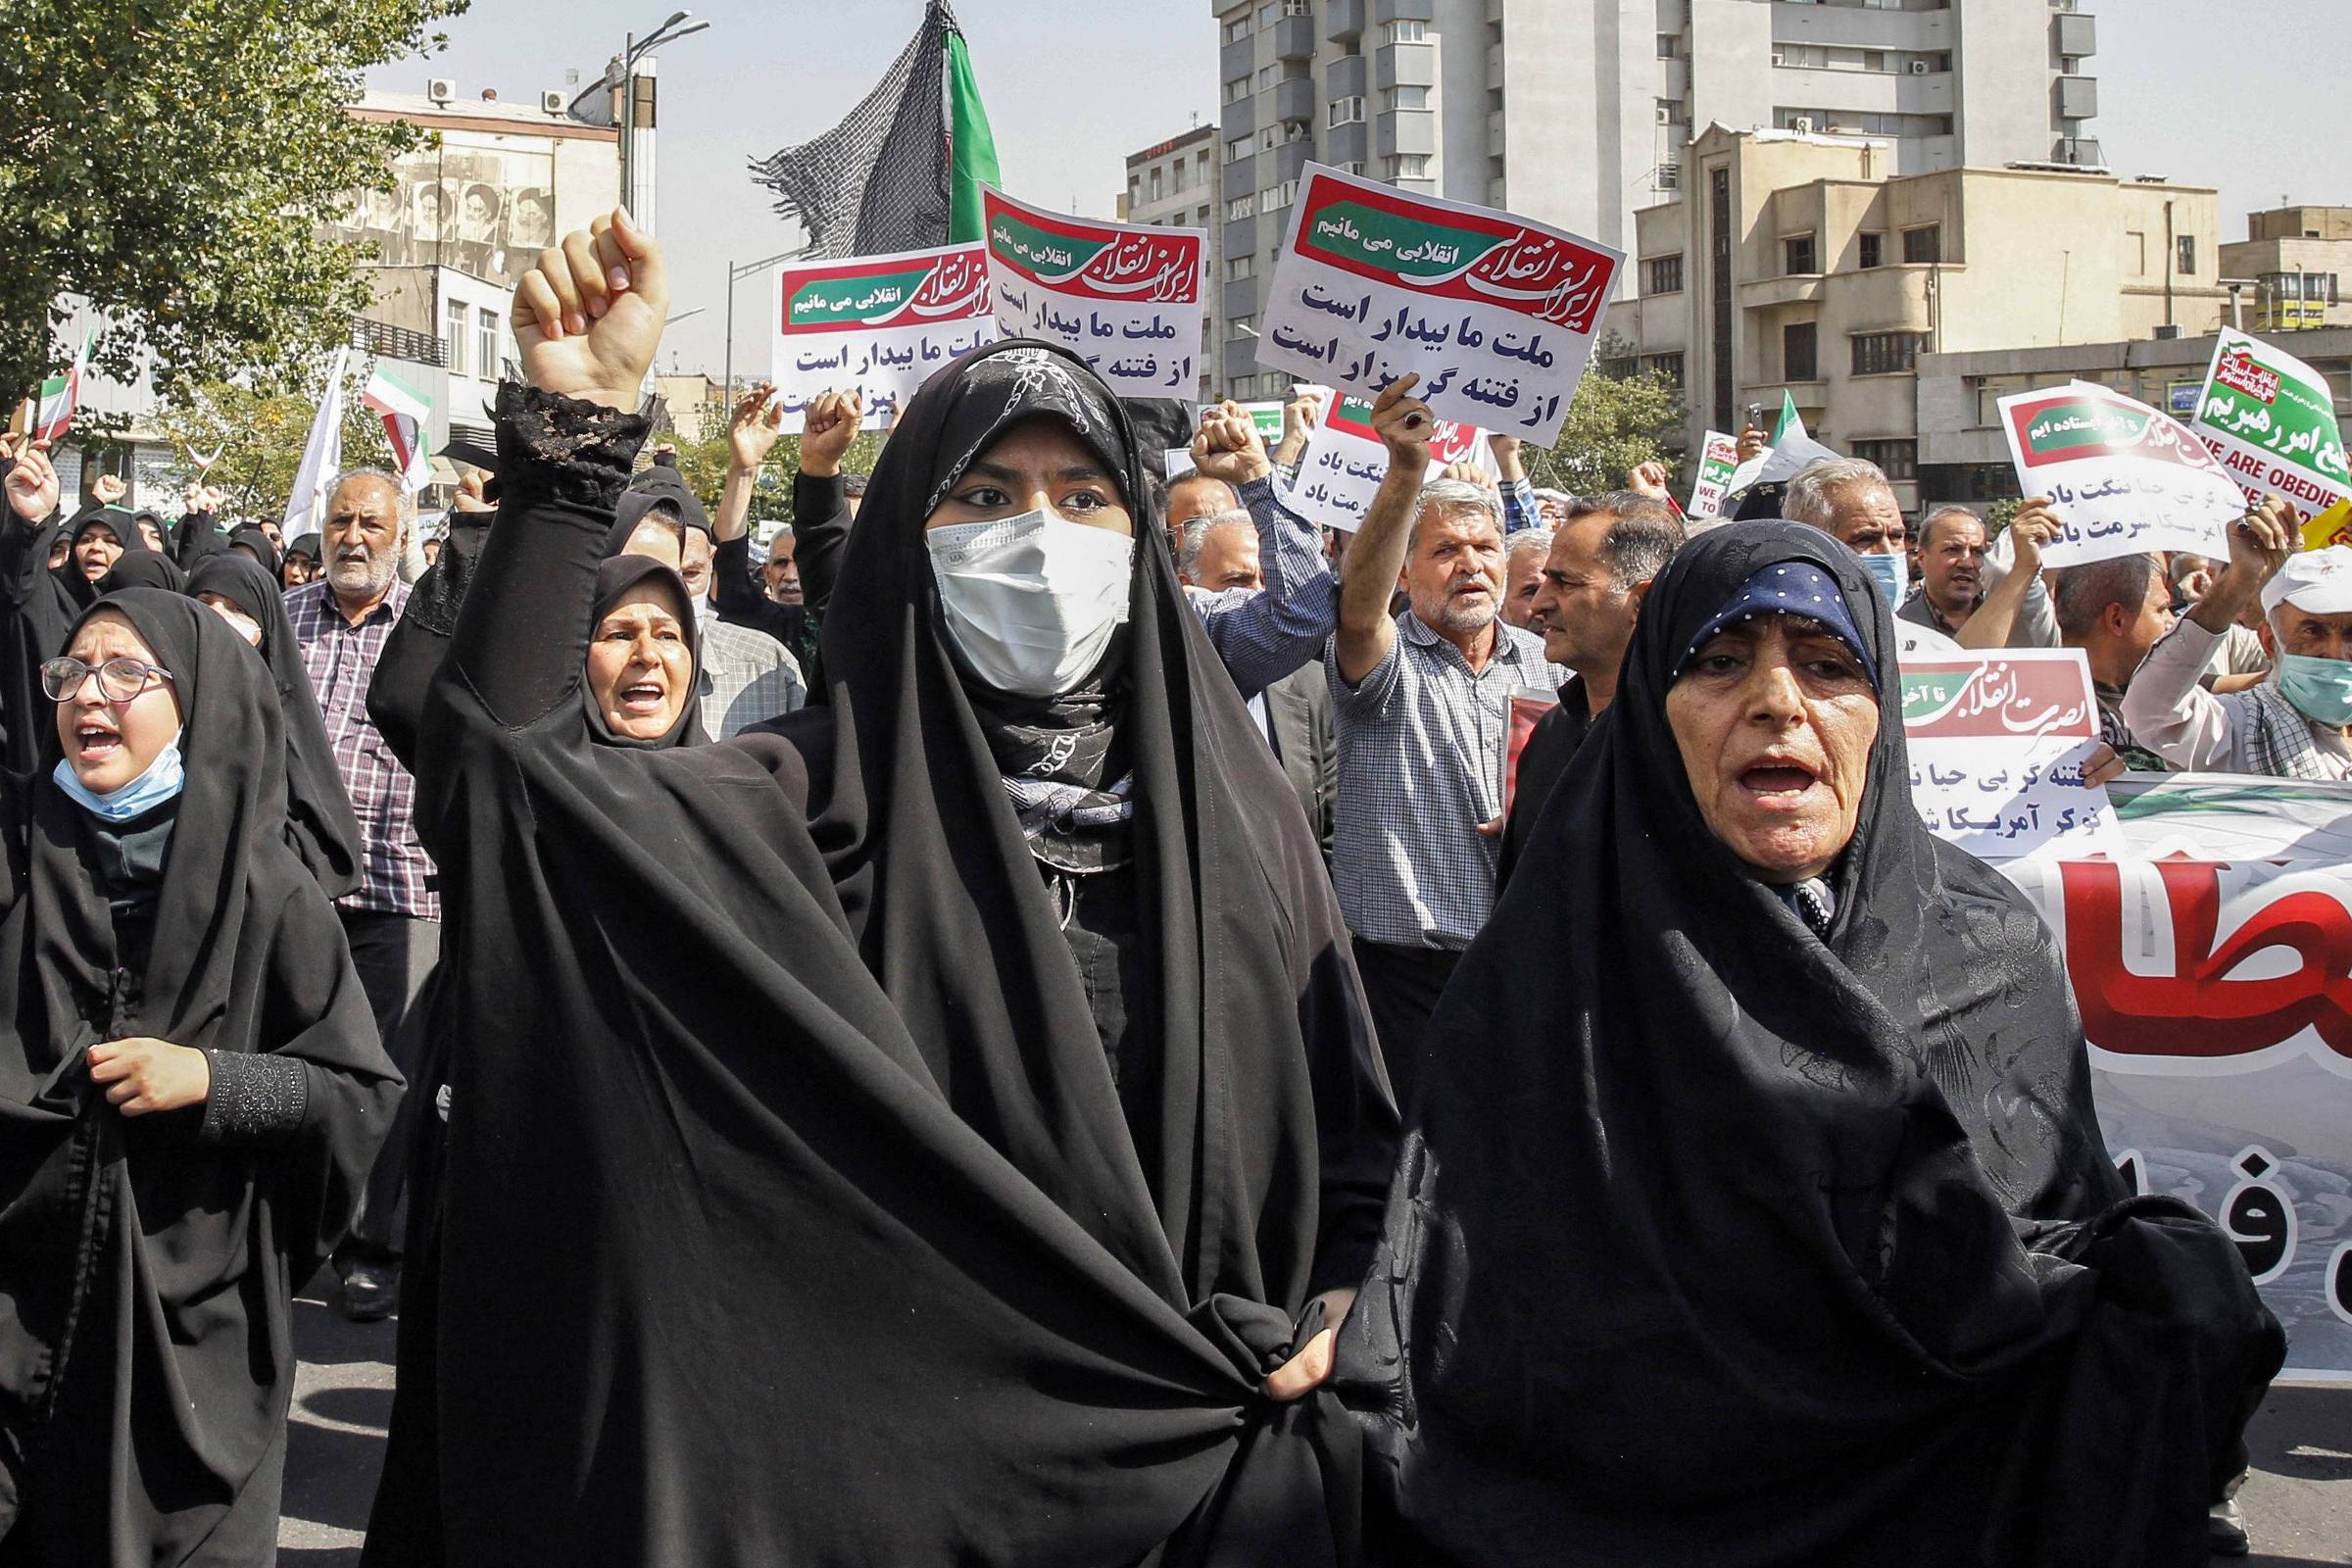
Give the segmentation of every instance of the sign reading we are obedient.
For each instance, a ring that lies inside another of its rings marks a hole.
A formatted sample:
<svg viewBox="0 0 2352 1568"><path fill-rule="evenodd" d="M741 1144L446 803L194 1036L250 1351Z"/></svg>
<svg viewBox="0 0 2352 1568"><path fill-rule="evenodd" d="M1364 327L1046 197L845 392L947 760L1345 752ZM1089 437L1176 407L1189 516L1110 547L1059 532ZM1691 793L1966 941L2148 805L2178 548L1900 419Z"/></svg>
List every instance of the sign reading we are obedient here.
<svg viewBox="0 0 2352 1568"><path fill-rule="evenodd" d="M1003 333L1058 344L1079 354L1120 397L1194 400L1199 389L1204 305L1206 234L1199 229L1108 223L1043 212L990 189L983 192L990 302Z"/></svg>
<svg viewBox="0 0 2352 1568"><path fill-rule="evenodd" d="M1406 372L1421 376L1415 392L1440 416L1548 446L1557 439L1625 258L1621 251L1503 212L1414 195L1309 163L1303 176L1286 250L1276 267L1255 351L1256 362L1367 400Z"/></svg>
<svg viewBox="0 0 2352 1568"><path fill-rule="evenodd" d="M941 367L997 338L998 330L988 304L986 259L977 243L933 250L833 262L781 266L772 276L770 299L775 302L772 378L787 415L796 415L825 392L862 390L870 416L895 402L902 406Z"/></svg>

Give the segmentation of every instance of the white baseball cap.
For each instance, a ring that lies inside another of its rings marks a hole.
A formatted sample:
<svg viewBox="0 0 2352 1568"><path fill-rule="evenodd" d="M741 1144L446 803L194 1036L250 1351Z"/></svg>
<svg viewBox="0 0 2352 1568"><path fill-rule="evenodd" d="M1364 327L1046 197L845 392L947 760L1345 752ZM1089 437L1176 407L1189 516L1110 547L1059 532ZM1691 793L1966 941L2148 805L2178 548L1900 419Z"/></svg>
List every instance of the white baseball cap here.
<svg viewBox="0 0 2352 1568"><path fill-rule="evenodd" d="M2261 599L2266 615L2285 602L2314 614L2352 612L2352 547L2338 545L2293 554L2263 589Z"/></svg>

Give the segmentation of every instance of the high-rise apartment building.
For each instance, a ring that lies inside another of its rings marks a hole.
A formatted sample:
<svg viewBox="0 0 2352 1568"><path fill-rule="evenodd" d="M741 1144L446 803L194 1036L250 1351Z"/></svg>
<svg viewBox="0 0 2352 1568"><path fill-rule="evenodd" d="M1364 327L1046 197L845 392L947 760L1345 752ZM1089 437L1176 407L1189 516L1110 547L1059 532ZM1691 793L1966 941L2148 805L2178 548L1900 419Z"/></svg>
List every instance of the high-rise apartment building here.
<svg viewBox="0 0 2352 1568"><path fill-rule="evenodd" d="M1127 185L1117 201L1117 216L1121 222L1200 229L1208 233L1206 263L1208 270L1202 336L1200 346L1200 397L1205 402L1216 382L1214 359L1218 232L1214 210L1219 200L1216 168L1217 129L1213 124L1203 124L1129 156L1126 161Z"/></svg>
<svg viewBox="0 0 2352 1568"><path fill-rule="evenodd" d="M1299 172L1309 158L1419 192L1512 210L1631 251L1634 211L1675 198L1689 140L1706 125L1865 135L1893 144L1896 173L2011 165L2103 167L2088 122L2096 115L2096 81L2082 69L2095 50L2095 21L2069 0L1210 0L1220 47L1220 382L1233 396L1272 396L1289 377L1256 369L1253 335L1276 254L1286 236Z"/></svg>

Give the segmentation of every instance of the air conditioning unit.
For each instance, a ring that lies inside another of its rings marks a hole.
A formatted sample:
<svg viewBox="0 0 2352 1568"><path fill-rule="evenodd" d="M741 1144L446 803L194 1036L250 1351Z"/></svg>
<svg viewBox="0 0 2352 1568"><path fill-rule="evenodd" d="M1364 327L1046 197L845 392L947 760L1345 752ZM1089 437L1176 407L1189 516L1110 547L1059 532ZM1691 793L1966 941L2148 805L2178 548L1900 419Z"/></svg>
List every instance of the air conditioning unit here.
<svg viewBox="0 0 2352 1568"><path fill-rule="evenodd" d="M566 111L567 101L564 94L559 91L548 90L541 94L541 105L543 113L553 116L563 116Z"/></svg>
<svg viewBox="0 0 2352 1568"><path fill-rule="evenodd" d="M455 81L450 78L429 78L428 83L427 96L430 101L436 104L447 104L455 100L457 90Z"/></svg>
<svg viewBox="0 0 2352 1568"><path fill-rule="evenodd" d="M1673 113L1670 107L1663 104L1655 105L1654 114L1655 122L1660 124L1669 124L1673 122Z"/></svg>
<svg viewBox="0 0 2352 1568"><path fill-rule="evenodd" d="M1815 130L1814 122L1811 117L1796 117L1793 122L1793 130L1799 134L1810 134Z"/></svg>
<svg viewBox="0 0 2352 1568"><path fill-rule="evenodd" d="M1924 76L1931 74L1931 65L1928 61L1915 59L1909 63L1909 74L1916 76Z"/></svg>

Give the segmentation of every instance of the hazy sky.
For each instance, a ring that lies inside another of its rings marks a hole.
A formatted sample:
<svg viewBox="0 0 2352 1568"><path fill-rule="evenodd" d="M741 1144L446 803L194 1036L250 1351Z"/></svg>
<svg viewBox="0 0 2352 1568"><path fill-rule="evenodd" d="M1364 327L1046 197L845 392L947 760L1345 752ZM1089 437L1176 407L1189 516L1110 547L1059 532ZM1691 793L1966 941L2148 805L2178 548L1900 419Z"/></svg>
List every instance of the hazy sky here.
<svg viewBox="0 0 2352 1568"><path fill-rule="evenodd" d="M662 51L659 228L671 254L676 311L705 310L671 329L662 364L720 372L727 266L783 251L794 235L745 171L747 162L827 130L861 97L913 32L923 0L770 0L759 5L687 2L713 25ZM2328 109L2335 94L2327 61L2345 23L2345 0L2090 0L2098 19L2099 137L2116 172L2221 187L2224 240L2243 238L2243 213L2289 199L2352 204L2352 144ZM1215 114L1217 36L1208 0L958 0L1008 187L1034 203L1106 217L1124 183L1124 157ZM545 4L478 0L452 24L445 55L378 69L373 86L419 93L430 75L453 76L463 99L494 86L505 100L533 101L541 89L567 90L566 71L594 80L630 29L658 26L676 0L572 0L554 28ZM758 290L746 283L737 296L736 366L759 365L768 350L755 322Z"/></svg>

